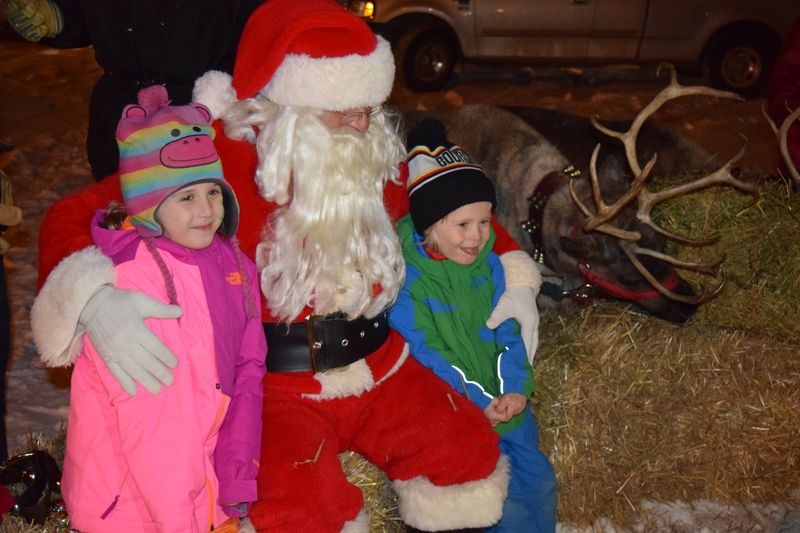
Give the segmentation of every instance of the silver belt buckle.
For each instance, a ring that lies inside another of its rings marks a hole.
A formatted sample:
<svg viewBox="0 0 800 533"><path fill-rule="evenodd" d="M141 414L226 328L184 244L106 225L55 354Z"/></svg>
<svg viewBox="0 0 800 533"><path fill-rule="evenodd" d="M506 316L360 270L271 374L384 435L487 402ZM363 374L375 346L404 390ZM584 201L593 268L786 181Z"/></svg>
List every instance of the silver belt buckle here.
<svg viewBox="0 0 800 533"><path fill-rule="evenodd" d="M307 342L311 361L312 369L315 373L318 371L317 354L322 347L322 342L316 339L314 331L314 321L318 315L309 314L305 319L307 338Z"/></svg>

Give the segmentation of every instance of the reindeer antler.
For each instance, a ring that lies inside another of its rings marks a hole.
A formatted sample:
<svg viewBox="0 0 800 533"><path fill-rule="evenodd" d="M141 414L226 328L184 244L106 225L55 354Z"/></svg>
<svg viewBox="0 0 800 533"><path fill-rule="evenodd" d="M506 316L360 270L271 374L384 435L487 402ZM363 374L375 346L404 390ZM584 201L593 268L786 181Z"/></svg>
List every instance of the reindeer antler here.
<svg viewBox="0 0 800 533"><path fill-rule="evenodd" d="M669 263L677 268L694 271L711 276L717 275L724 257L706 262L695 262L681 261L669 255L635 245L642 238L640 233L619 228L610 224L635 198L637 202L637 219L670 240L688 245L705 246L716 242L716 238L696 240L674 234L657 225L650 217L653 207L664 200L714 186L728 186L740 191L755 195L757 186L734 178L731 173L732 166L743 157L746 140L739 152L718 170L701 178L657 192L649 192L645 186L656 160L656 155L642 168L639 163L636 151L637 138L643 123L668 101L684 96L701 95L742 100L737 94L701 86L683 86L678 83L673 65L661 64L658 69L659 75L664 67L670 71L670 81L635 118L626 132L618 132L601 125L594 117L591 123L600 131L621 141L624 146L628 164L636 177L627 192L610 207L603 202L596 170L596 163L600 145L595 146L590 163L593 197L597 213L592 213L578 198L570 181L570 193L575 203L587 218L583 229L599 231L620 239L620 246L639 273L664 296L673 300L696 305L706 302L718 295L724 284L724 279L709 292L703 286L699 295L693 297L677 294L664 287L639 260L638 255L648 255ZM792 121L800 117L800 111L796 111Z"/></svg>
<svg viewBox="0 0 800 533"><path fill-rule="evenodd" d="M733 177L730 171L734 164L740 160L744 153L745 145L743 145L739 152L724 165L711 174L696 180L653 193L643 188L638 197L637 219L646 224L667 238L674 241L689 245L700 246L706 246L715 243L719 238L695 240L671 233L657 225L651 218L651 213L654 206L666 199L695 192L713 186L725 185L745 193L755 194L756 190L755 184L743 182Z"/></svg>
<svg viewBox="0 0 800 533"><path fill-rule="evenodd" d="M770 126L776 135L779 142L780 152L789 171L792 177L799 186L800 184L800 174L790 156L788 149L788 132L793 123L800 118L800 107L791 111L787 105L787 108L790 112L778 128L775 123L768 114L765 106L765 102L762 102L762 112Z"/></svg>
<svg viewBox="0 0 800 533"><path fill-rule="evenodd" d="M623 240L637 241L642 238L640 232L624 230L608 223L617 217L624 208L643 191L644 185L656 161L656 156L653 157L635 179L630 188L621 198L611 206L607 206L603 201L596 169L597 157L601 146L598 142L592 153L590 161L590 172L593 198L598 213L594 214L580 201L573 187L574 178L570 179L569 186L570 195L577 206L588 219L583 226L586 231L596 230Z"/></svg>
<svg viewBox="0 0 800 533"><path fill-rule="evenodd" d="M671 256L648 249L639 247L624 241L620 246L639 273L662 295L670 299L693 305L699 305L712 299L720 293L725 283L724 277L711 291L707 291L705 287L701 287L701 293L696 296L688 296L679 294L669 290L650 273L636 255L649 255L665 261L676 267L695 271L709 275L716 275L724 257L713 261L703 263L679 261Z"/></svg>
<svg viewBox="0 0 800 533"><path fill-rule="evenodd" d="M620 139L623 143L628 163L635 176L642 173L636 152L636 140L640 129L644 122L667 102L680 97L694 95L703 95L721 98L728 98L743 101L742 97L735 93L715 89L703 86L683 86L678 83L676 71L671 64L661 63L657 69L657 75L661 74L664 69L668 70L670 75L670 84L660 91L653 99L634 119L627 132L618 132L605 127L597 121L596 117L591 118L592 124L600 131L614 138Z"/></svg>

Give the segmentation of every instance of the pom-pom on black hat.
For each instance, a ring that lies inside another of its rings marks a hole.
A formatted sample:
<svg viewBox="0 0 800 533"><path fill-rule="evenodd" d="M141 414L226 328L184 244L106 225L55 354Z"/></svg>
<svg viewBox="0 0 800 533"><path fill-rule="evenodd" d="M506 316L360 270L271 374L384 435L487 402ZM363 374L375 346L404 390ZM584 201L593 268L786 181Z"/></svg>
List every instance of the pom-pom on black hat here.
<svg viewBox="0 0 800 533"><path fill-rule="evenodd" d="M408 177L407 189L410 200L410 212L416 231L421 234L436 222L456 209L472 203L486 201L491 202L493 211L496 206L496 195L493 185L484 173L481 166L473 162L463 149L447 139L444 124L440 121L428 118L418 124L408 135L407 147Z"/></svg>

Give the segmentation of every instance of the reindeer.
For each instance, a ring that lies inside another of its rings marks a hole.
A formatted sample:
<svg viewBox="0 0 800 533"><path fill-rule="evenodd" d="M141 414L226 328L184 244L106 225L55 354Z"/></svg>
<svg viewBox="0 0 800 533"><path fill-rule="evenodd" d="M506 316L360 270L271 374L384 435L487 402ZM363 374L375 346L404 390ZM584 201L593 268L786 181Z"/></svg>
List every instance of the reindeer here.
<svg viewBox="0 0 800 533"><path fill-rule="evenodd" d="M663 129L644 124L647 119L668 101L682 96L695 95L740 99L738 95L705 87L680 86L672 68L669 83L629 124L615 123L623 132L601 125L598 121L557 112L530 108L501 108L472 104L453 111L406 113L409 129L425 115L443 120L450 139L461 146L486 169L487 175L495 181L498 197L498 219L527 251L543 265L543 295L558 300L568 297L586 298L599 293L632 303L649 314L679 324L693 316L698 306L716 296L723 288L724 278L712 289L701 288L699 294L675 269L689 270L718 278L721 259L705 262L683 262L665 253L667 241L699 246L711 244L714 239L694 240L669 233L651 219L653 207L666 199L714 186L727 186L754 196L757 186L732 177L731 170L744 153L744 146L732 159L713 172L709 172L710 156ZM686 165L703 172L703 177L653 193L644 187L653 173L667 178L685 174ZM641 133L641 146L636 146Z"/></svg>

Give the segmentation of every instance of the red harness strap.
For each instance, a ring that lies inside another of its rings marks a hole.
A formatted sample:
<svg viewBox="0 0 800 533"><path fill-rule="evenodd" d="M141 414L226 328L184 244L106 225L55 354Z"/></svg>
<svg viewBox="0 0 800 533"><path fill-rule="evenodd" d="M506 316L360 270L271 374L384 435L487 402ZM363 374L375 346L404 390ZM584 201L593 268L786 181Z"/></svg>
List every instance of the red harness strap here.
<svg viewBox="0 0 800 533"><path fill-rule="evenodd" d="M615 298L628 301L636 301L662 297L663 295L654 288L643 290L634 290L623 286L600 276L592 270L589 264L581 258L578 262L579 272L586 282L600 288L609 295ZM667 290L672 290L676 287L680 280L676 273L674 268L670 267L665 278L661 283Z"/></svg>

